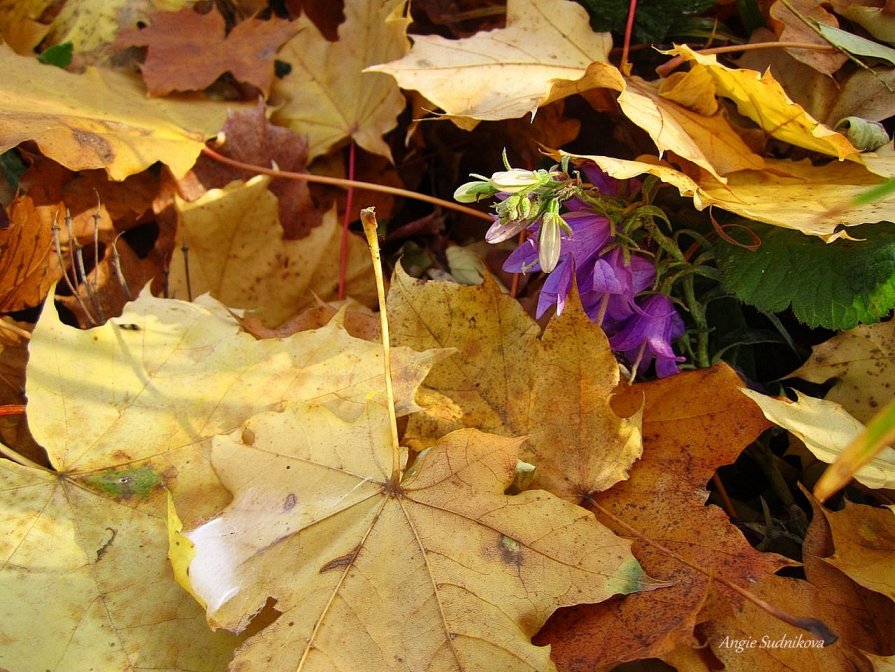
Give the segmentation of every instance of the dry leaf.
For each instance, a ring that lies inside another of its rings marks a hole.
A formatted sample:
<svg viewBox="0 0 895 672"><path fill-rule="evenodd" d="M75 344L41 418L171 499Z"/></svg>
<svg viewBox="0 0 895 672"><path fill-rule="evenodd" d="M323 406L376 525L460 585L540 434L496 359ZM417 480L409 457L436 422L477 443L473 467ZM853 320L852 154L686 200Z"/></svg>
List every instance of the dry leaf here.
<svg viewBox="0 0 895 672"><path fill-rule="evenodd" d="M607 62L612 39L609 33L592 33L587 14L581 6L567 0L508 0L505 28L482 32L465 39L450 40L437 36L414 36L414 46L405 57L367 70L392 74L402 88L417 90L451 116L468 128L474 125L470 120L497 120L518 118L535 112L538 108L568 95L601 85L621 89L621 74Z"/></svg>
<svg viewBox="0 0 895 672"><path fill-rule="evenodd" d="M732 172L744 170L761 170L765 165L764 160L747 146L723 115L717 114L707 116L676 103L655 84L634 77L626 80L624 89L618 97L618 103L626 117L649 133L661 154L669 150L701 167L722 183L726 182L724 176ZM692 77L705 76L705 68L688 73Z"/></svg>
<svg viewBox="0 0 895 672"><path fill-rule="evenodd" d="M218 672L232 654L234 639L209 632L200 608L174 582L167 556L165 485L190 523L220 509L229 499L208 462L211 435L232 430L251 415L291 399L307 399L353 417L364 410L367 391L383 386L382 346L350 337L335 320L324 328L283 339L259 341L241 330L226 308L205 296L193 303L156 299L146 293L119 318L87 332L62 325L51 305L45 308L31 341L27 385L29 423L36 439L47 449L55 474L3 462L0 478L5 520L0 577L0 667L19 670L78 669L85 661L108 670L166 669ZM395 349L393 369L399 414L416 410L412 395L438 354Z"/></svg>
<svg viewBox="0 0 895 672"><path fill-rule="evenodd" d="M567 155L575 159L593 161L610 176L622 180L648 173L677 188L682 196L690 197L698 211L714 205L747 218L821 237L828 242L848 234L839 228L891 219L891 206L883 201L848 207L832 217L825 213L882 183L886 180L854 162L832 163L822 166L813 166L809 160L797 161L765 159L766 169L762 171L742 170L728 175L726 184L721 183L704 171L695 178L651 157L645 155L634 161L605 156L568 154L561 151L553 154L558 159Z"/></svg>
<svg viewBox="0 0 895 672"><path fill-rule="evenodd" d="M620 663L645 658L660 657L694 641L694 625L729 611L741 599L710 578L721 577L747 588L752 582L789 564L784 558L754 550L721 509L706 505L706 485L719 466L732 463L747 444L769 425L755 406L739 394L740 379L726 364L707 370L681 373L672 377L627 387L612 404L620 413L630 412L643 405L644 454L634 466L629 479L594 497L597 504L646 537L665 546L710 573L711 577L687 566L648 543L635 540L634 551L648 573L674 585L653 594L632 595L620 601L598 605L583 605L556 613L535 641L552 644L553 656L561 672L608 670ZM619 535L631 536L630 530L596 511L599 518Z"/></svg>
<svg viewBox="0 0 895 672"><path fill-rule="evenodd" d="M150 25L141 29L127 29L120 32L115 42L118 47L140 46L148 47L146 58L141 68L150 96L164 96L174 91L202 90L214 83L223 73L229 72L239 81L254 85L267 97L274 75L274 61L278 48L298 31L298 25L276 17L266 21L252 17L237 24L230 32L225 34L225 21L214 5L208 13L200 14L191 7L186 7L177 12L159 12L150 17Z"/></svg>
<svg viewBox="0 0 895 672"><path fill-rule="evenodd" d="M777 0L768 10L780 42L789 42L808 43L828 47L829 43L819 33L806 23L788 7ZM787 52L797 60L831 78L848 60L848 56L837 50L822 51L816 50L788 48ZM789 4L804 17L828 25L838 27L839 23L833 14L824 9L817 0L788 0Z"/></svg>
<svg viewBox="0 0 895 672"><path fill-rule="evenodd" d="M836 335L829 340L814 347L810 358L788 377L798 377L814 383L824 383L833 378L837 381L825 396L827 400L840 404L853 416L862 423L868 423L892 396L892 382L895 377L895 322L890 321L869 325L861 325L856 328Z"/></svg>
<svg viewBox="0 0 895 672"><path fill-rule="evenodd" d="M273 120L308 138L310 160L320 156L350 138L367 151L391 158L391 151L382 136L396 126L398 116L405 107L404 98L392 80L381 74L363 71L365 67L403 56L407 49L406 29L410 19L405 16L406 0L348 0L345 4L345 21L338 27L339 42L327 41L306 15L294 22L300 30L280 51L278 58L291 66L291 72L274 83L271 101L277 108Z"/></svg>
<svg viewBox="0 0 895 672"><path fill-rule="evenodd" d="M255 670L552 670L547 649L531 646L530 637L558 605L589 602L650 587L624 541L611 534L582 509L539 490L512 496L503 494L515 476L519 439L491 436L469 429L454 432L432 447L403 479L395 469L384 389L372 387L365 410L354 423L315 404L291 404L283 412L258 415L234 433L214 440L214 466L235 499L219 517L185 535L196 548L188 575L193 589L207 605L211 624L240 632L272 596L281 617L241 647L233 664L249 672Z"/></svg>
<svg viewBox="0 0 895 672"><path fill-rule="evenodd" d="M340 229L334 209L325 214L323 223L300 241L286 241L278 219L278 199L269 191L270 177L258 176L246 183L234 182L224 189L213 189L197 200L189 203L176 199L179 220L177 243L188 247L189 285L193 296L209 291L228 305L248 309L267 326L277 326L303 309L315 304L315 296L327 300L336 296L339 276ZM352 234L349 239L346 285L346 294L367 305L376 305L375 287L366 243ZM172 260L169 281L170 296L188 299L187 271L182 254L176 253Z"/></svg>
<svg viewBox="0 0 895 672"><path fill-rule="evenodd" d="M393 276L389 299L389 315L394 342L417 349L456 348L458 352L432 369L426 385L451 399L462 411L462 417L444 417L438 412L417 414L410 419L404 440L419 451L450 431L466 426L506 436L528 436L529 440L521 449L522 459L537 466L532 487L543 488L572 501L607 488L627 477L628 468L641 454L640 417L632 410L632 418L619 418L612 410L608 401L619 379L618 367L604 333L587 318L577 301L571 301L562 315L553 319L539 339L540 329L515 300L503 293L489 275L480 286L466 287L449 282L422 283L412 279L399 267Z"/></svg>
<svg viewBox="0 0 895 672"><path fill-rule="evenodd" d="M285 128L271 124L266 117L266 105L260 100L253 110L230 113L222 129L226 143L216 150L232 159L255 165L274 166L283 171L306 173L308 147L305 139ZM303 238L322 221L322 215L315 207L306 181L292 179L279 179L271 182L269 189L278 199L279 218L287 239L292 240ZM206 190L212 188L222 188L236 179L247 180L256 174L228 166L202 154L192 171Z"/></svg>
<svg viewBox="0 0 895 672"><path fill-rule="evenodd" d="M835 553L823 560L840 570L860 585L895 600L895 518L892 511L846 502L845 509L837 512L824 510L824 515L830 526Z"/></svg>
<svg viewBox="0 0 895 672"><path fill-rule="evenodd" d="M682 44L667 53L682 56L690 62L703 65L714 80L718 95L729 99L736 104L739 113L751 119L770 135L792 145L841 159L859 153L843 135L821 124L806 113L802 107L792 102L770 72L761 73L745 69L733 69L719 64L715 55L702 55Z"/></svg>
<svg viewBox="0 0 895 672"><path fill-rule="evenodd" d="M0 45L0 68L5 74L0 85L0 151L5 151L27 140L34 140L44 154L73 170L105 168L113 180L121 180L129 175L143 171L157 161L165 162L176 176L182 176L193 165L207 138L214 136L224 123L228 109L238 109L240 104L193 100L147 100L140 81L123 73L91 68L81 75L74 75L56 67L40 64L36 59L17 56L6 45Z"/></svg>
<svg viewBox="0 0 895 672"><path fill-rule="evenodd" d="M743 393L758 404L767 418L790 432L803 441L814 456L826 463L832 463L862 430L864 426L837 403L796 393L797 402L770 397L747 389L741 389ZM855 475L856 480L871 488L895 488L895 449L890 447L884 449Z"/></svg>

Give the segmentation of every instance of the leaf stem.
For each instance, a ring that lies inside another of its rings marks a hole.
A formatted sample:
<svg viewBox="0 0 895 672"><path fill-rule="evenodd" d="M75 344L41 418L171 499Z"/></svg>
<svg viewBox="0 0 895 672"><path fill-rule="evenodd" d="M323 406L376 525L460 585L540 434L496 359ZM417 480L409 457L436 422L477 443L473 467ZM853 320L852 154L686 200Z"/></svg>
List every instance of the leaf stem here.
<svg viewBox="0 0 895 672"><path fill-rule="evenodd" d="M220 154L205 145L201 151L207 156L218 162L243 170L271 176L275 178L296 180L345 188L353 187L357 189L384 193L425 202L466 214L488 222L493 222L492 216L486 213L448 200L395 187L360 181L279 170L242 162Z"/></svg>
<svg viewBox="0 0 895 672"><path fill-rule="evenodd" d="M1 455L23 466L49 473L57 473L46 467L33 461L1 443L0 444L0 455Z"/></svg>
<svg viewBox="0 0 895 672"><path fill-rule="evenodd" d="M392 442L392 469L390 484L393 489L397 488L400 482L401 461L400 456L400 444L398 435L394 396L391 373L390 352L390 343L384 285L381 263L381 258L378 240L378 225L374 208L370 207L360 210L360 216L371 254L376 282L380 314L386 393L386 402L389 418Z"/></svg>
<svg viewBox="0 0 895 672"><path fill-rule="evenodd" d="M348 245L350 215L353 205L354 189L353 185L349 185L347 189L345 210L343 219L340 243L340 260L338 294L338 299L342 301L345 297L345 281L347 269ZM350 142L348 165L348 179L353 181L355 174L355 143L353 139Z"/></svg>
<svg viewBox="0 0 895 672"><path fill-rule="evenodd" d="M708 335L709 329L705 313L705 308L697 299L695 295L694 282L695 275L692 273L683 278L683 290L687 305L697 329L697 335L696 362L699 368L706 368L710 366L710 360L708 352Z"/></svg>

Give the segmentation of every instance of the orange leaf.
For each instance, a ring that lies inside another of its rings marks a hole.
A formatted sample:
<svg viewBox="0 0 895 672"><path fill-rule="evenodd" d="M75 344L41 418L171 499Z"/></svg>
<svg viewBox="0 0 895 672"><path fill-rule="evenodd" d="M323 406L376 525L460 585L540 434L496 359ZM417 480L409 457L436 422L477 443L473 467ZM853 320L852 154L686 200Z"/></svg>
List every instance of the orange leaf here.
<svg viewBox="0 0 895 672"><path fill-rule="evenodd" d="M634 465L629 479L594 497L598 504L648 538L657 541L710 573L743 586L788 564L782 557L755 551L719 508L705 506L707 482L719 466L733 462L744 447L769 425L755 405L739 398L740 379L731 368L721 365L711 369L685 373L653 382L635 385L623 391L612 406L623 415L638 408L645 397L642 459ZM650 576L671 581L675 584L650 596L628 598L605 605L581 605L555 613L534 641L553 645L553 658L562 672L609 668L621 662L659 656L691 641L695 624L727 611L737 598L706 575L684 565L650 545L637 540L633 550ZM630 531L597 513L599 519L621 536L630 536Z"/></svg>

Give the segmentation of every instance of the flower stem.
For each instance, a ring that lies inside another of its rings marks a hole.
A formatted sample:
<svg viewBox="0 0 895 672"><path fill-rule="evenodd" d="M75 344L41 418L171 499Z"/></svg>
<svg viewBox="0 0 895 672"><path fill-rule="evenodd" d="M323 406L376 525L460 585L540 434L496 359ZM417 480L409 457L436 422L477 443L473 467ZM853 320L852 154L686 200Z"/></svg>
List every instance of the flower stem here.
<svg viewBox="0 0 895 672"><path fill-rule="evenodd" d="M694 321L697 331L696 363L699 368L708 368L711 364L708 351L708 334L709 330L705 313L705 307L697 299L695 293L694 282L695 274L689 274L683 280L683 284L684 294L688 309Z"/></svg>

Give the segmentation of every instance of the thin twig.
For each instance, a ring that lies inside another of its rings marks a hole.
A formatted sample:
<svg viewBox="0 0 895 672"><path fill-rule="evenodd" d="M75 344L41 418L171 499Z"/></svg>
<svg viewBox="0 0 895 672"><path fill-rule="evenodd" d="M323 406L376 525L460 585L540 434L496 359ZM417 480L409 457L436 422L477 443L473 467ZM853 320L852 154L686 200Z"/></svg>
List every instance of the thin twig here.
<svg viewBox="0 0 895 672"><path fill-rule="evenodd" d="M716 47L695 51L695 53L702 55L713 55L773 48L802 49L828 51L836 50L834 46L799 42L777 42L765 42L740 45L731 45L720 47ZM662 77L666 77L687 60L682 56L676 56L656 68L655 72Z"/></svg>
<svg viewBox="0 0 895 672"><path fill-rule="evenodd" d="M267 175L276 178L297 180L340 187L347 189L350 185L357 189L379 192L430 203L475 217L489 222L493 221L492 217L486 213L450 201L404 189L360 181L279 170L242 162L222 155L206 146L202 150L204 154L217 161L247 171Z"/></svg>

